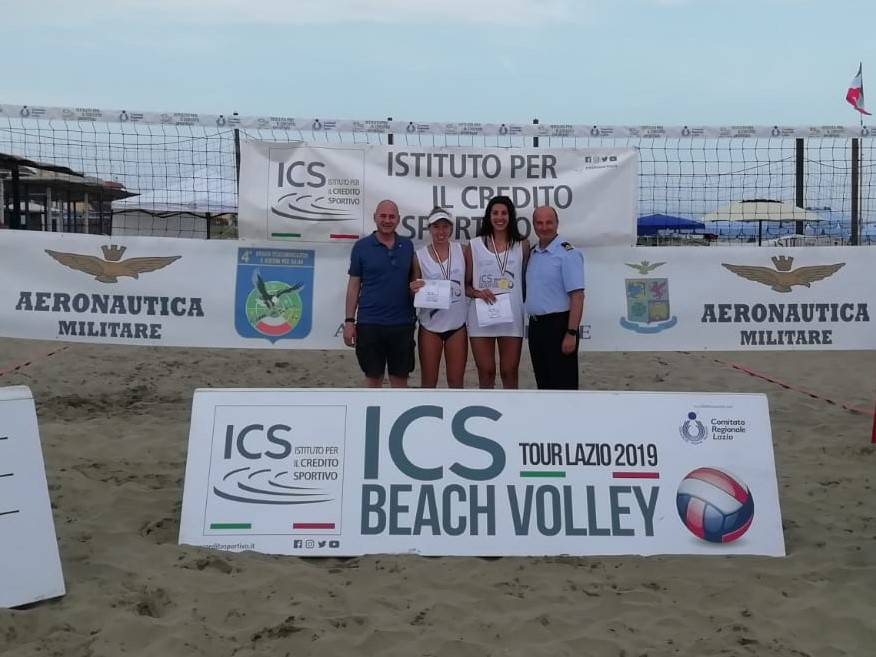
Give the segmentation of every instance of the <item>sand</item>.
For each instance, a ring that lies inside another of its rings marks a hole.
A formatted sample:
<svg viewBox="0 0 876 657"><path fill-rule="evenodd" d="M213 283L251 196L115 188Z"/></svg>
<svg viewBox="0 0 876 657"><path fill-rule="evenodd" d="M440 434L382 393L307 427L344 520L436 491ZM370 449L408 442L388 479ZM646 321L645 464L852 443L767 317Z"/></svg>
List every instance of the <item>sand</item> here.
<svg viewBox="0 0 876 657"><path fill-rule="evenodd" d="M793 657L876 654L876 452L869 444L871 418L742 373L726 363L738 363L852 406L871 409L876 395L876 353L622 353L584 355L582 389L763 392L769 396L788 558L741 557L579 558L429 558L406 556L324 559L224 553L176 545L192 391L197 387L326 387L355 384L360 378L351 352L285 352L117 347L74 345L3 339L0 348L0 385L30 385L35 398L68 595L20 610L0 610L0 653L11 655L107 656L112 655L291 655L433 655L437 657L570 655L623 656L777 655ZM521 387L535 386L527 359L523 358Z"/></svg>

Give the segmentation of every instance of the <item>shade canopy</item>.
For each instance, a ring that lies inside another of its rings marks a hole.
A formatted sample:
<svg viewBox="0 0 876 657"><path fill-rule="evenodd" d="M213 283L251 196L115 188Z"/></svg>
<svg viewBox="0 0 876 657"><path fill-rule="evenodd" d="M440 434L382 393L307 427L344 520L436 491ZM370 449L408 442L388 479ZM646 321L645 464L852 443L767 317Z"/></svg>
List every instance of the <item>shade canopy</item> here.
<svg viewBox="0 0 876 657"><path fill-rule="evenodd" d="M661 231L674 231L678 232L683 231L701 231L705 229L705 225L701 222L687 218L668 215L658 213L645 216L639 217L637 221L637 236L655 236L659 235Z"/></svg>
<svg viewBox="0 0 876 657"><path fill-rule="evenodd" d="M114 213L134 212L148 214L161 217L177 214L197 216L237 213L237 191L235 179L218 167L207 167L196 171L189 176L176 180L162 188L145 191L134 198L112 203Z"/></svg>
<svg viewBox="0 0 876 657"><path fill-rule="evenodd" d="M772 222L792 221L813 222L825 221L819 214L798 207L790 202L765 199L753 199L749 200L734 201L725 206L703 216L702 221Z"/></svg>

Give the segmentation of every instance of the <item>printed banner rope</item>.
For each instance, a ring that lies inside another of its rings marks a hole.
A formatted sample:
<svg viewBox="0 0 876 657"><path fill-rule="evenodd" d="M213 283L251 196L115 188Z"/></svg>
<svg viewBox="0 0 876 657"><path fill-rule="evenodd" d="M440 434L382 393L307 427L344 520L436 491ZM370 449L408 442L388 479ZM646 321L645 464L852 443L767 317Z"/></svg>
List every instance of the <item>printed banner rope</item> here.
<svg viewBox="0 0 876 657"><path fill-rule="evenodd" d="M53 107L34 105L0 104L0 118L54 120L82 123L110 123L198 127L220 129L253 129L299 131L303 134L331 132L421 136L436 135L514 137L640 139L735 139L768 138L849 138L876 136L876 123L861 126L825 125L810 126L758 125L706 126L693 124L674 126L652 125L623 126L599 124L487 122L423 122L410 119L394 120L350 120L319 117L265 116L246 116L233 112L210 114L187 112L157 112L121 109L103 109L87 107Z"/></svg>

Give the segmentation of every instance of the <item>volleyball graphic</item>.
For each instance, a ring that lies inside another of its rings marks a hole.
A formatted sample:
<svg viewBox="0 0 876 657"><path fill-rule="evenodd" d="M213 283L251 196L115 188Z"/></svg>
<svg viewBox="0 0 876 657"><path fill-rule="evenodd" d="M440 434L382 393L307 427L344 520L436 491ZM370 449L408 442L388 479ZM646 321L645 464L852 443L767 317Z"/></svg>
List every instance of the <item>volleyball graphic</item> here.
<svg viewBox="0 0 876 657"><path fill-rule="evenodd" d="M729 543L736 540L746 533L752 522L754 514L754 505L751 493L746 484L736 477L717 468L703 467L689 472L681 482L678 488L676 500L679 516L686 527L696 536L704 540L715 543Z"/></svg>

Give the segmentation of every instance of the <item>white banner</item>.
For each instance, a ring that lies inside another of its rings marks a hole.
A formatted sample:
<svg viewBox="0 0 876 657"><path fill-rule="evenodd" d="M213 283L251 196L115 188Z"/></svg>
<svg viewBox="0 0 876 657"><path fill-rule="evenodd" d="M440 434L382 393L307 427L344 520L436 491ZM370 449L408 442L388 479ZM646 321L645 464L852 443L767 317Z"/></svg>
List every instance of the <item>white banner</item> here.
<svg viewBox="0 0 876 657"><path fill-rule="evenodd" d="M239 193L239 236L244 239L291 242L339 242L355 240L374 231L373 211L382 199L396 200L401 213L400 235L420 241L427 230L426 217L434 206L444 207L455 216L456 239L468 240L475 236L489 199L497 195L510 196L517 210L519 231L527 238L531 233L530 216L535 207L548 204L559 211L565 238L581 245L636 243L638 156L636 149L432 148L417 146L288 144L273 142L246 142L241 145L241 171Z"/></svg>
<svg viewBox="0 0 876 657"><path fill-rule="evenodd" d="M197 390L194 395L179 542L235 551L331 556L391 553L459 555L754 554L784 556L784 548L767 401L764 395L659 393L491 391Z"/></svg>
<svg viewBox="0 0 876 657"><path fill-rule="evenodd" d="M0 608L14 607L64 595L65 590L37 425L36 412L31 392L26 386L0 387Z"/></svg>
<svg viewBox="0 0 876 657"><path fill-rule="evenodd" d="M588 324L583 349L601 351L644 351L784 349L876 349L876 333L870 316L876 308L876 288L870 280L875 247L774 248L756 247L644 247L625 249L587 249L588 286L583 323Z"/></svg>
<svg viewBox="0 0 876 657"><path fill-rule="evenodd" d="M279 245L264 243L135 237L115 237L5 230L0 232L0 337L143 345L296 349L344 349L341 334L350 244ZM871 270L876 254L875 247L828 247L787 249L760 247L595 247L584 249L587 287L582 330L581 351L876 349L876 334L870 317L876 302Z"/></svg>

